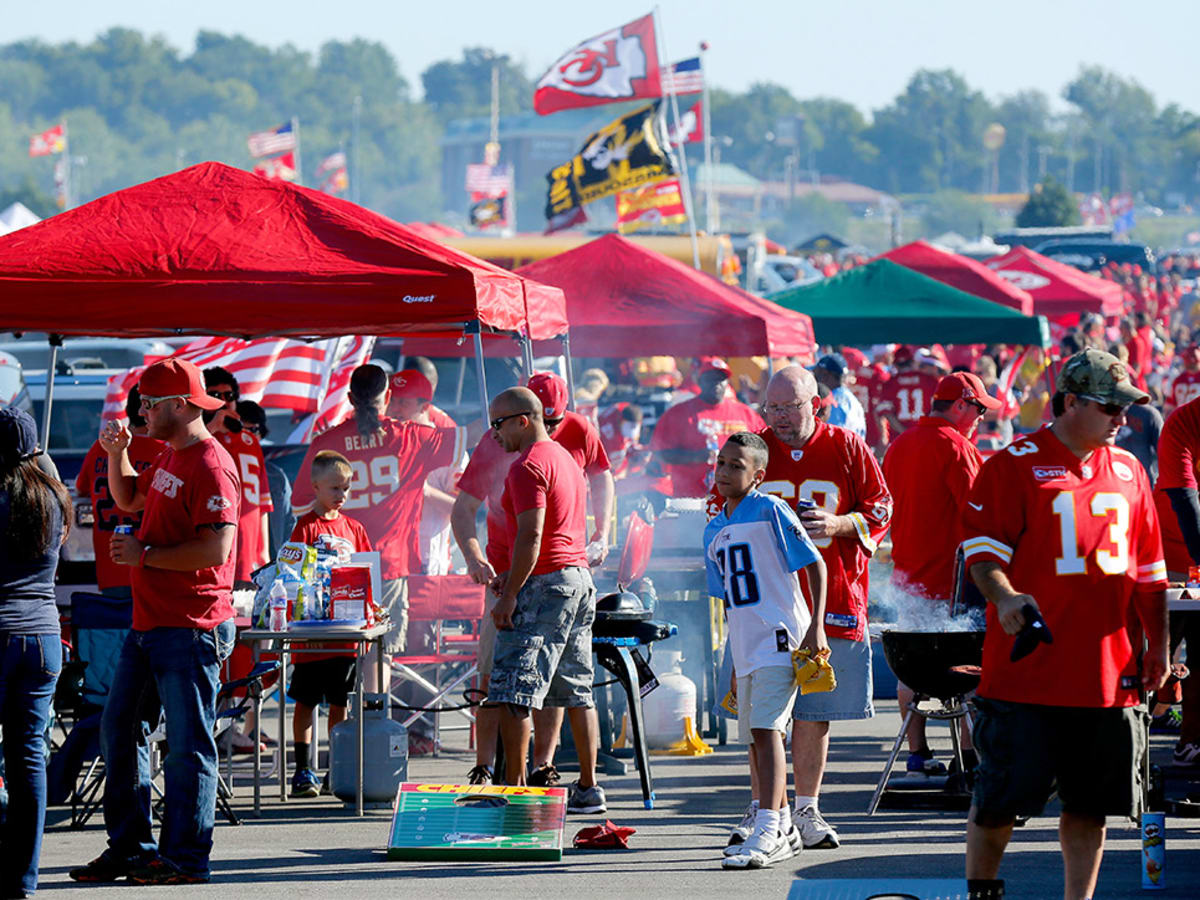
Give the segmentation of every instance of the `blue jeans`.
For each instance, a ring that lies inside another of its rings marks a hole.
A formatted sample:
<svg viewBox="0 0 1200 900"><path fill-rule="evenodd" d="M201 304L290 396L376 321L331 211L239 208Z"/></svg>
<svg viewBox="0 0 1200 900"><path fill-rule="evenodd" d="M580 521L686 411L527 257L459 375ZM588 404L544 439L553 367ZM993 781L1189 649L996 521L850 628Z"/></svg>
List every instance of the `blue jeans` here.
<svg viewBox="0 0 1200 900"><path fill-rule="evenodd" d="M46 807L46 745L45 738L56 682L62 666L62 646L59 634L26 635L0 631L0 725L3 729L3 747L9 803L6 823L0 833L0 896L17 896L37 889L39 859Z"/></svg>
<svg viewBox="0 0 1200 900"><path fill-rule="evenodd" d="M157 856L185 873L208 877L217 787L218 755L213 735L220 664L232 651L236 628L231 619L210 630L165 627L130 632L124 642L101 720L101 746L106 765L104 813L109 845L104 857L133 867ZM160 702L165 720L168 752L164 761L165 805L159 842L155 842L152 830L149 750L146 737L155 724L146 717Z"/></svg>

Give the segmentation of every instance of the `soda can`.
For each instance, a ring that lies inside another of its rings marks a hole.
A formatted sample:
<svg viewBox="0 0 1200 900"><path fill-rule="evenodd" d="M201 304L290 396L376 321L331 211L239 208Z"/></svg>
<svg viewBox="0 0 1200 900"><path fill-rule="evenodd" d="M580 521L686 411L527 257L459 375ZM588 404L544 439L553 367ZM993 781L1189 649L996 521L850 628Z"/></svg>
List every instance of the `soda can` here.
<svg viewBox="0 0 1200 900"><path fill-rule="evenodd" d="M796 511L799 515L808 510L816 509L817 505L815 501L809 498L801 498L796 501Z"/></svg>
<svg viewBox="0 0 1200 900"><path fill-rule="evenodd" d="M1165 814L1161 812L1142 812L1141 817L1142 853L1142 888L1149 890L1165 889Z"/></svg>
<svg viewBox="0 0 1200 900"><path fill-rule="evenodd" d="M1188 573L1186 583L1186 587L1191 588L1200 588L1200 566L1193 565L1188 567Z"/></svg>
<svg viewBox="0 0 1200 900"><path fill-rule="evenodd" d="M130 525L119 525L114 528L114 533L117 534L132 535L134 531L134 527Z"/></svg>

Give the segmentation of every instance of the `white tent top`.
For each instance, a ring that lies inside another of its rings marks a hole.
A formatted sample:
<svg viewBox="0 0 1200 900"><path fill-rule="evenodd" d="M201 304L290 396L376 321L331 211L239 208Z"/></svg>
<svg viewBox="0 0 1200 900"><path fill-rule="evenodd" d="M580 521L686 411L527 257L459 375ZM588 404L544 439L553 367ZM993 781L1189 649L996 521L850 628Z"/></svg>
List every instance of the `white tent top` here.
<svg viewBox="0 0 1200 900"><path fill-rule="evenodd" d="M12 204L0 213L0 236L27 226L38 223L42 220L24 205L18 201Z"/></svg>

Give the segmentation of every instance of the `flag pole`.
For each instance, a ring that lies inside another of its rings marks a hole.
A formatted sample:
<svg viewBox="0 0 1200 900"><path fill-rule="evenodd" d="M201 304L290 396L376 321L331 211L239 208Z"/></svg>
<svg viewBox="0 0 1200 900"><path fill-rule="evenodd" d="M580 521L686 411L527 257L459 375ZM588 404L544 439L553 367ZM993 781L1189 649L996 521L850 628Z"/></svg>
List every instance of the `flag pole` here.
<svg viewBox="0 0 1200 900"><path fill-rule="evenodd" d="M713 191L714 181L712 150L711 106L709 84L704 62L708 46L708 41L702 41L699 46L701 62L700 66L703 83L702 103L704 139L705 179L705 199L706 231L710 234L715 234L719 227L716 217L716 205Z"/></svg>
<svg viewBox="0 0 1200 900"><path fill-rule="evenodd" d="M299 118L294 116L291 119L292 129L295 141L295 151L294 149L296 168L296 184L303 186L303 171L301 155L300 126Z"/></svg>
<svg viewBox="0 0 1200 900"><path fill-rule="evenodd" d="M73 209L72 198L72 165L67 123L65 115L62 120L63 128L63 145L64 179L63 189L64 193L64 210Z"/></svg>
<svg viewBox="0 0 1200 900"><path fill-rule="evenodd" d="M352 202L360 204L360 150L359 146L360 136L360 120L362 104L362 95L356 95L353 102L353 129L352 133L353 155L353 165L350 180L350 190Z"/></svg>
<svg viewBox="0 0 1200 900"><path fill-rule="evenodd" d="M682 193L688 222L694 269L701 269L699 249L686 155L685 144L681 141L678 145L679 152ZM659 9L655 6L653 13L657 42L661 52L661 57L668 60L666 67L669 73L668 93L671 110L677 133L681 128L677 97L674 82L674 70L665 44L664 31L661 25ZM674 142L668 129L667 139L668 153ZM660 79L663 67L660 65Z"/></svg>

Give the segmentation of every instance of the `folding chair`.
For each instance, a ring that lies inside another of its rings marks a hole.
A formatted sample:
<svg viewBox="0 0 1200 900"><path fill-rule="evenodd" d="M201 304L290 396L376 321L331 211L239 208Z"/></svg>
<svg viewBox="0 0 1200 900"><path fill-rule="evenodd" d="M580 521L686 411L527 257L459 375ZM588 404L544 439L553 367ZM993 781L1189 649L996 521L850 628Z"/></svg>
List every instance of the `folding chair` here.
<svg viewBox="0 0 1200 900"><path fill-rule="evenodd" d="M432 696L421 705L428 707L439 707L460 687L475 678L478 672L476 661L479 627L485 608L485 586L476 584L466 575L424 576L411 574L408 578L409 628L415 623L432 623L433 645L430 653L396 655L391 659L392 681L392 702L408 706L396 697L396 686L406 681L416 685ZM436 749L439 744L441 727L439 714L435 712L412 712L402 721L407 729L420 719L432 724ZM475 725L472 709L455 710L468 724L456 728L471 729ZM454 628L447 628L447 623L458 623Z"/></svg>
<svg viewBox="0 0 1200 900"><path fill-rule="evenodd" d="M65 697L59 711L68 713L61 720L65 733L64 740L52 758L48 772L49 801L70 802L72 813L69 827L77 830L83 827L101 804L105 772L99 744L100 718L112 681L121 647L131 626L133 601L80 591L72 594L70 634L77 665L82 663L82 687L74 697ZM73 723L70 731L65 730L67 718Z"/></svg>

